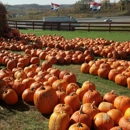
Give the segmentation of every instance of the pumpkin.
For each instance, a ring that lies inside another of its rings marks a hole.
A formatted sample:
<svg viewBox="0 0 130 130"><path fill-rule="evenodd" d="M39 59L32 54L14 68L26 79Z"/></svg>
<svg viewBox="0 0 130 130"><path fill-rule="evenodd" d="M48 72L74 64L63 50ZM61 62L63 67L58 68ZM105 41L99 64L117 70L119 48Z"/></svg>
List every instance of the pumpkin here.
<svg viewBox="0 0 130 130"><path fill-rule="evenodd" d="M14 78L17 79L22 79L22 80L26 78L27 76L25 72L23 71L25 70L17 70L14 74Z"/></svg>
<svg viewBox="0 0 130 130"><path fill-rule="evenodd" d="M112 118L106 113L102 112L100 112L94 116L93 122L93 126L94 130L104 130L102 129L106 130L110 130L113 126L114 128L114 122Z"/></svg>
<svg viewBox="0 0 130 130"><path fill-rule="evenodd" d="M98 106L98 109L102 112L106 112L110 110L115 108L113 104L108 102L103 102L105 101L101 102Z"/></svg>
<svg viewBox="0 0 130 130"><path fill-rule="evenodd" d="M119 71L116 69L114 68L110 70L108 74L108 79L114 82L115 82L115 78L118 73L119 75Z"/></svg>
<svg viewBox="0 0 130 130"><path fill-rule="evenodd" d="M83 96L86 92L86 90L82 88L78 88L76 91L76 93L79 97L80 101L82 101Z"/></svg>
<svg viewBox="0 0 130 130"><path fill-rule="evenodd" d="M63 89L61 90L66 91L66 86L67 88L68 82L66 80L62 79L57 79L59 80L54 81L52 85L52 87L55 91L59 89Z"/></svg>
<svg viewBox="0 0 130 130"><path fill-rule="evenodd" d="M89 74L97 76L98 75L98 71L99 67L98 64L97 66L95 62L90 68L89 70Z"/></svg>
<svg viewBox="0 0 130 130"><path fill-rule="evenodd" d="M76 111L71 115L70 120L70 125L72 125L72 124L80 122L86 124L91 130L92 123L92 119L91 115L89 115L85 113L84 114L82 110L83 106L84 105L81 105L80 110Z"/></svg>
<svg viewBox="0 0 130 130"><path fill-rule="evenodd" d="M94 83L88 80L89 81L84 81L81 87L82 88L86 90L87 92L90 88L92 90L95 90L96 87Z"/></svg>
<svg viewBox="0 0 130 130"><path fill-rule="evenodd" d="M123 116L119 121L119 125L122 129L123 127L123 130L130 130L130 116Z"/></svg>
<svg viewBox="0 0 130 130"><path fill-rule="evenodd" d="M66 92L61 89L58 89L56 92L58 99L58 103L64 103L64 99L66 96L67 95Z"/></svg>
<svg viewBox="0 0 130 130"><path fill-rule="evenodd" d="M91 115L92 119L93 119L96 114L100 112L96 105L95 106L95 101L91 102L93 103L87 103L83 104L82 112L86 114Z"/></svg>
<svg viewBox="0 0 130 130"><path fill-rule="evenodd" d="M2 95L2 99L5 103L9 105L13 105L17 103L18 101L18 96L16 92L12 89L10 88L4 90Z"/></svg>
<svg viewBox="0 0 130 130"><path fill-rule="evenodd" d="M79 87L80 86L76 83L69 83L66 88L66 94L68 95L73 92L77 92L76 91Z"/></svg>
<svg viewBox="0 0 130 130"><path fill-rule="evenodd" d="M127 80L127 88L130 89L130 77L128 77Z"/></svg>
<svg viewBox="0 0 130 130"><path fill-rule="evenodd" d="M17 67L17 60L13 59L8 61L6 67L7 65L7 69L12 70L12 69Z"/></svg>
<svg viewBox="0 0 130 130"><path fill-rule="evenodd" d="M27 88L23 91L22 96L22 100L28 103L29 102L33 102L33 99L35 90L33 89Z"/></svg>
<svg viewBox="0 0 130 130"><path fill-rule="evenodd" d="M88 90L84 95L82 101L83 105L85 103L93 103L91 102L95 101L95 105L97 106L101 103L99 102L103 102L101 101L103 100L101 94L96 90Z"/></svg>
<svg viewBox="0 0 130 130"><path fill-rule="evenodd" d="M109 69L100 65L99 69L98 69L97 73L99 77L107 79L108 78L109 70Z"/></svg>
<svg viewBox="0 0 130 130"><path fill-rule="evenodd" d="M73 113L73 111L70 105L59 103L61 104L58 104L54 107L53 112L58 111L65 111L69 116L70 117Z"/></svg>
<svg viewBox="0 0 130 130"><path fill-rule="evenodd" d="M116 75L115 78L115 83L122 86L126 86L127 84L127 76L121 73L120 73Z"/></svg>
<svg viewBox="0 0 130 130"><path fill-rule="evenodd" d="M34 79L30 77L28 78L22 80L22 81L25 85L26 83L26 88L30 88L30 86L34 81L35 83L35 79Z"/></svg>
<svg viewBox="0 0 130 130"><path fill-rule="evenodd" d="M128 108L127 108L124 114L124 116L130 116L130 107Z"/></svg>
<svg viewBox="0 0 130 130"><path fill-rule="evenodd" d="M80 68L80 71L83 73L89 73L90 65L89 64L85 62L85 63L82 64Z"/></svg>
<svg viewBox="0 0 130 130"><path fill-rule="evenodd" d="M125 130L119 126L115 126L110 129L111 130Z"/></svg>
<svg viewBox="0 0 130 130"><path fill-rule="evenodd" d="M108 111L107 114L110 115L114 122L114 125L118 125L120 119L123 115L123 114L120 110L116 109L112 109Z"/></svg>
<svg viewBox="0 0 130 130"><path fill-rule="evenodd" d="M70 94L65 97L64 100L65 104L67 104L71 106L73 110L73 112L77 111L80 107L80 101L78 95L74 92Z"/></svg>
<svg viewBox="0 0 130 130"><path fill-rule="evenodd" d="M52 113L54 108L57 104L58 102L58 98L54 89L50 86L46 87L42 86L40 87L35 91L34 96L34 104L35 106L38 110L40 112L43 114L48 114Z"/></svg>
<svg viewBox="0 0 130 130"><path fill-rule="evenodd" d="M23 80L19 79L15 79L12 87L14 89L18 96L21 96L23 92L26 88L26 84L21 81Z"/></svg>
<svg viewBox="0 0 130 130"><path fill-rule="evenodd" d="M52 63L48 61L44 61L44 63L43 61L41 65L44 70L48 70L47 69L52 67Z"/></svg>
<svg viewBox="0 0 130 130"><path fill-rule="evenodd" d="M7 82L4 82L6 81L0 78L0 88L4 87L2 86L7 86Z"/></svg>
<svg viewBox="0 0 130 130"><path fill-rule="evenodd" d="M77 79L76 80L76 75L72 72L68 72L64 74L63 79L67 81L69 83L76 83Z"/></svg>
<svg viewBox="0 0 130 130"><path fill-rule="evenodd" d="M49 120L49 130L67 130L69 126L69 115L64 111L56 111L52 113Z"/></svg>
<svg viewBox="0 0 130 130"><path fill-rule="evenodd" d="M118 96L113 89L111 92L109 92L105 93L103 97L103 101L106 101L111 103L114 104L114 101L117 96Z"/></svg>
<svg viewBox="0 0 130 130"><path fill-rule="evenodd" d="M130 98L126 96L122 95L123 96L119 96L115 98L114 102L114 106L118 109L124 114L126 110L126 109L130 107Z"/></svg>
<svg viewBox="0 0 130 130"><path fill-rule="evenodd" d="M8 77L4 77L3 80L7 83L7 87L8 85L11 89L12 87L14 82L14 78L10 76L6 76Z"/></svg>
<svg viewBox="0 0 130 130"><path fill-rule="evenodd" d="M69 130L90 130L88 126L86 124L78 122L79 123L75 123L71 125L68 129Z"/></svg>
<svg viewBox="0 0 130 130"><path fill-rule="evenodd" d="M10 87L8 86L2 86L0 89L0 100L2 100L2 96L4 92L6 89L10 89Z"/></svg>

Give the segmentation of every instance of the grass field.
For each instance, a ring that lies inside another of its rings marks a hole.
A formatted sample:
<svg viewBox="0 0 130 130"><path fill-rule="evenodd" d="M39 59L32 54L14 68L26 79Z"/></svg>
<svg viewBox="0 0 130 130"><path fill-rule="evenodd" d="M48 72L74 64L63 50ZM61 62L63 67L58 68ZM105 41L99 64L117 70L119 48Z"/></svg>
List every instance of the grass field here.
<svg viewBox="0 0 130 130"><path fill-rule="evenodd" d="M28 104L22 101L20 97L19 99L19 101L16 105L12 106L9 106L4 103L5 102L0 101L0 130L44 130L48 130L48 124L49 116L51 115L43 115L37 111L33 104ZM72 65L61 65L63 66L58 65L54 65L54 67L58 68L61 70L65 70L63 69L69 70L75 73L76 75L78 84L81 86L83 82L89 80L93 82L96 86L96 89L103 95L107 92L112 91L110 90L115 90L115 92L119 95L125 95L130 96L130 90L129 90L125 87L118 85L113 82L106 79L103 79L97 76L93 76L89 74L84 74L80 72L80 65L76 65L70 64ZM61 35L68 39L71 39L76 37L93 38L97 38L101 37L110 40L119 41L123 42L124 41L129 41L130 39L129 34L130 36L130 32L94 32L78 31L72 32L74 31L68 32L70 31L49 31L29 30L20 30L20 32L25 33L33 33L37 35L37 36L44 35L51 35L55 34L57 35Z"/></svg>

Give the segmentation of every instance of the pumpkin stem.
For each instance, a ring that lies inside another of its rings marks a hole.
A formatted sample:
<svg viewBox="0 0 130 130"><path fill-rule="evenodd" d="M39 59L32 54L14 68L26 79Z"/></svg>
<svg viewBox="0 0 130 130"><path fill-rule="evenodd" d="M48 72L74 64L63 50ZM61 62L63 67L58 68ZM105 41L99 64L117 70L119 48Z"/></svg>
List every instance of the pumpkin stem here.
<svg viewBox="0 0 130 130"><path fill-rule="evenodd" d="M95 107L95 101L93 101L90 106L90 108L94 109Z"/></svg>
<svg viewBox="0 0 130 130"><path fill-rule="evenodd" d="M83 109L83 105L81 105L79 112L79 114L84 114L82 110Z"/></svg>
<svg viewBox="0 0 130 130"><path fill-rule="evenodd" d="M65 107L65 104L61 104L62 107Z"/></svg>
<svg viewBox="0 0 130 130"><path fill-rule="evenodd" d="M83 127L83 125L79 122L77 125L77 127Z"/></svg>
<svg viewBox="0 0 130 130"><path fill-rule="evenodd" d="M115 94L115 90L113 90L112 89L111 94Z"/></svg>
<svg viewBox="0 0 130 130"><path fill-rule="evenodd" d="M76 94L76 92L72 92L71 94L70 92L70 96L72 96Z"/></svg>

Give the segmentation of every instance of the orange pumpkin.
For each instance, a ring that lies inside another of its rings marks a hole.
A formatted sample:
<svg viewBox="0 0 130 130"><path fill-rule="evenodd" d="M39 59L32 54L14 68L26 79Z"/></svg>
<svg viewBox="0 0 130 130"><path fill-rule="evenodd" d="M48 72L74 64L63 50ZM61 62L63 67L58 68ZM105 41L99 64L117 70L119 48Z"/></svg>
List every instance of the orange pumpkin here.
<svg viewBox="0 0 130 130"><path fill-rule="evenodd" d="M13 89L9 88L7 89L5 89L2 95L2 99L5 103L9 105L13 105L17 103L18 101L18 95L17 94Z"/></svg>
<svg viewBox="0 0 130 130"><path fill-rule="evenodd" d="M90 130L88 126L86 124L78 122L79 123L75 123L70 126L68 130L80 130L78 129L83 130Z"/></svg>
<svg viewBox="0 0 130 130"><path fill-rule="evenodd" d="M57 104L58 102L58 98L54 89L50 86L46 87L42 86L40 87L35 91L34 96L34 104L35 106L38 110L40 112L43 114L48 114L52 113L52 112L54 108Z"/></svg>
<svg viewBox="0 0 130 130"><path fill-rule="evenodd" d="M123 130L130 130L130 116L123 116L119 121L119 125L122 129L123 127Z"/></svg>
<svg viewBox="0 0 130 130"><path fill-rule="evenodd" d="M130 107L130 98L126 96L122 95L123 96L119 96L115 98L114 102L114 106L118 109L124 114L126 110L126 109Z"/></svg>
<svg viewBox="0 0 130 130"><path fill-rule="evenodd" d="M105 129L106 130L110 130L113 126L114 128L114 122L112 118L106 113L102 112L100 112L94 116L93 122L93 126L94 130L101 130Z"/></svg>
<svg viewBox="0 0 130 130"><path fill-rule="evenodd" d="M80 107L80 101L78 95L74 92L70 94L65 97L64 100L65 104L67 104L71 106L73 110L73 112L77 111Z"/></svg>
<svg viewBox="0 0 130 130"><path fill-rule="evenodd" d="M105 93L103 97L103 101L106 101L111 103L114 104L114 101L117 96L118 96L113 89L111 92L109 92Z"/></svg>
<svg viewBox="0 0 130 130"><path fill-rule="evenodd" d="M62 111L62 110L66 112L69 116L70 117L73 113L73 111L70 105L64 104L60 104L62 103L58 104L54 107L53 112L58 111Z"/></svg>
<svg viewBox="0 0 130 130"><path fill-rule="evenodd" d="M118 109L112 109L108 111L107 114L110 115L114 122L115 126L118 125L120 119L123 115L123 113Z"/></svg>
<svg viewBox="0 0 130 130"><path fill-rule="evenodd" d="M77 92L76 91L79 87L80 86L76 83L69 83L66 88L66 94L68 95L73 92Z"/></svg>
<svg viewBox="0 0 130 130"><path fill-rule="evenodd" d="M91 102L95 101L95 105L98 106L102 101L103 100L101 94L96 90L88 90L84 95L82 101L83 105L85 103L93 103Z"/></svg>
<svg viewBox="0 0 130 130"><path fill-rule="evenodd" d="M72 124L80 122L86 124L89 128L90 129L91 129L92 123L92 119L91 115L89 115L85 113L84 114L82 110L83 106L84 105L81 105L80 110L76 111L71 115L70 120L70 125L72 125Z"/></svg>
<svg viewBox="0 0 130 130"><path fill-rule="evenodd" d="M33 89L27 88L23 91L22 96L22 100L28 103L29 102L33 102L33 99L35 90Z"/></svg>

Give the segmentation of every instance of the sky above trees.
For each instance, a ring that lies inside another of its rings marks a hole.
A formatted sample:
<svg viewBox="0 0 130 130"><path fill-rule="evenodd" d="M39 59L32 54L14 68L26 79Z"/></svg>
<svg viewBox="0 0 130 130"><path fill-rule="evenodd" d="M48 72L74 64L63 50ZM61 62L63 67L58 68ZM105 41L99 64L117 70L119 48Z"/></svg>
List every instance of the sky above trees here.
<svg viewBox="0 0 130 130"><path fill-rule="evenodd" d="M16 5L19 4L36 4L43 5L47 5L51 4L52 1L52 3L61 4L74 4L78 1L81 1L79 0L0 0L0 2L2 2L4 4ZM110 2L114 2L112 1L117 2L120 0L110 0ZM99 2L99 3L103 0L95 0L95 2Z"/></svg>

